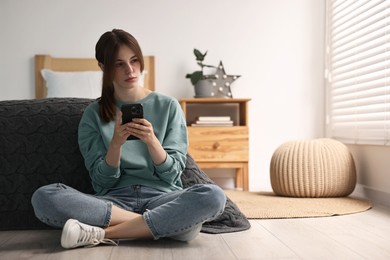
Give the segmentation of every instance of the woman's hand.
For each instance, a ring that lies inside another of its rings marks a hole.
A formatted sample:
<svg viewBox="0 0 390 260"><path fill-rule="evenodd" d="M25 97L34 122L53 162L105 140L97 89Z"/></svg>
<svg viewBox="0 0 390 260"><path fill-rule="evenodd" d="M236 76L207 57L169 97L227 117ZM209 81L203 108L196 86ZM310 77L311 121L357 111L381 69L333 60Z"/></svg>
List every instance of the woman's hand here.
<svg viewBox="0 0 390 260"><path fill-rule="evenodd" d="M132 122L126 124L126 128L129 133L137 137L147 145L150 154L153 161L156 165L162 164L166 160L167 154L160 142L155 135L152 124L148 120L141 118L134 118Z"/></svg>
<svg viewBox="0 0 390 260"><path fill-rule="evenodd" d="M117 147L121 147L126 141L127 139L131 134L129 130L128 129L128 124L130 123L123 125L121 124L122 112L119 112L116 118L115 122L113 138L112 139L111 144Z"/></svg>
<svg viewBox="0 0 390 260"><path fill-rule="evenodd" d="M156 137L155 137L152 124L147 120L142 118L134 118L132 122L126 124L126 131L132 135L138 138L148 145L152 143Z"/></svg>

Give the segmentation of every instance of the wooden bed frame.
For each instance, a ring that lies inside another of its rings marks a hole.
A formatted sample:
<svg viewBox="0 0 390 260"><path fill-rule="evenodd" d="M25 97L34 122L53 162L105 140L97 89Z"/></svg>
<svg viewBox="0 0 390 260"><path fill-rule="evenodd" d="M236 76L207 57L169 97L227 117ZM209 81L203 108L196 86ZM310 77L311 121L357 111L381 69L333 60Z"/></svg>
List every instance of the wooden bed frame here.
<svg viewBox="0 0 390 260"><path fill-rule="evenodd" d="M100 71L97 60L93 58L56 58L49 55L35 55L35 98L39 99L46 98L47 92L45 81L41 74L41 69L49 69L55 71L61 71L65 72L76 71ZM155 60L154 56L144 56L144 70L148 72L145 75L144 82L144 86L149 89L153 91L155 90Z"/></svg>

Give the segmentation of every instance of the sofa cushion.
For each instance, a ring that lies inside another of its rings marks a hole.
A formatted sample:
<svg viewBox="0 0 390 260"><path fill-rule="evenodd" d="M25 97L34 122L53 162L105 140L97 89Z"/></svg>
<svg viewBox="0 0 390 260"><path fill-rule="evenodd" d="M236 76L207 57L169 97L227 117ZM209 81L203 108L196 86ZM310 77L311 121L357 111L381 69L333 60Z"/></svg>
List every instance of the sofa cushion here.
<svg viewBox="0 0 390 260"><path fill-rule="evenodd" d="M46 227L34 215L30 201L32 193L40 186L51 183L60 182L73 187L81 191L89 193L93 191L87 170L84 165L83 157L79 151L77 137L78 123L86 106L94 100L87 99L57 99L7 101L0 101L0 229L24 229Z"/></svg>

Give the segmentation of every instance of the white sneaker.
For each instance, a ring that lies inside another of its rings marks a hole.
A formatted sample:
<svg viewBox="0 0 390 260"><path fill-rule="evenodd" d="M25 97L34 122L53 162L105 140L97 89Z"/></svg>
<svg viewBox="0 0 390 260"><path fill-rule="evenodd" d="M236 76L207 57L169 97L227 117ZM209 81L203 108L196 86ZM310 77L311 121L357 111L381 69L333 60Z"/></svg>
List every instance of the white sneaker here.
<svg viewBox="0 0 390 260"><path fill-rule="evenodd" d="M109 244L114 245L119 245L112 240L108 239L104 239L105 233L104 229L94 226L84 224L74 219L69 219L65 224L62 232L61 239L61 243L62 247L67 249L85 246L95 246L101 243Z"/></svg>

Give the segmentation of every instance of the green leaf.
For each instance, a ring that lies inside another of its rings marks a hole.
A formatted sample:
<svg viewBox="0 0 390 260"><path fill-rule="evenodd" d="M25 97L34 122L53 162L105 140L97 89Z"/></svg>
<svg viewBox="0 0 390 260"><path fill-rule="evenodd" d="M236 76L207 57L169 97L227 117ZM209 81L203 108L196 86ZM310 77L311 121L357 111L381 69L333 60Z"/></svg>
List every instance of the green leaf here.
<svg viewBox="0 0 390 260"><path fill-rule="evenodd" d="M196 60L199 61L203 61L206 55L207 55L207 50L203 55L198 49L194 49L194 55L196 56Z"/></svg>
<svg viewBox="0 0 390 260"><path fill-rule="evenodd" d="M203 72L201 71L196 71L192 73L191 78L191 83L194 85L200 80L203 78Z"/></svg>

